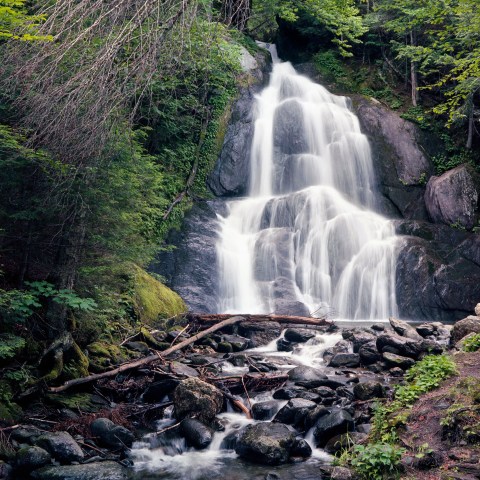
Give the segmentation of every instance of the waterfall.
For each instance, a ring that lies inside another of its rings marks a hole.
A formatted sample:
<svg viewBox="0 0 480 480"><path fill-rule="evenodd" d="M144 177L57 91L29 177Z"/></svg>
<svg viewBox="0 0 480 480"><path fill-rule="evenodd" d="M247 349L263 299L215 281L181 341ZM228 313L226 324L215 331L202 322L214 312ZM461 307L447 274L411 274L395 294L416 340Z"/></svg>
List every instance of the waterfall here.
<svg viewBox="0 0 480 480"><path fill-rule="evenodd" d="M220 228L217 250L220 271L219 312L304 314L330 311L339 319L384 319L397 313L395 289L396 239L392 222L373 211L376 196L372 160L367 137L361 133L358 119L350 110L347 98L331 94L325 88L298 74L291 64L275 61L270 82L256 98L256 118L251 151L250 191L248 197L227 202L228 214L219 218Z"/></svg>

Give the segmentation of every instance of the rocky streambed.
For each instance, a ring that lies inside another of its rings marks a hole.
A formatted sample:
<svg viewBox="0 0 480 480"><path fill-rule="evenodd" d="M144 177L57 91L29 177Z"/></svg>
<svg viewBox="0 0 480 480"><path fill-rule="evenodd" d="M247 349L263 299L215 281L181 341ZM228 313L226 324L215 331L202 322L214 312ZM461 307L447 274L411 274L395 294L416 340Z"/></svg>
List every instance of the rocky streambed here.
<svg viewBox="0 0 480 480"><path fill-rule="evenodd" d="M86 389L31 399L31 406L21 424L2 427L1 433L2 447L7 462L0 463L0 479L17 478L88 480L93 479L287 479L352 478L353 473L345 468L332 466L332 455L353 444L366 442L371 426L374 404L392 396L392 386L401 381L405 371L425 355L441 353L472 332L480 332L480 317L471 316L453 325L453 329L440 323L426 323L414 326L391 318L390 323L357 328L341 328L335 325L313 328L283 328L274 322L257 323L242 322L204 338L175 358L161 361L99 381ZM164 341L177 341L186 334L180 330L164 334ZM130 348L140 348L137 341Z"/></svg>

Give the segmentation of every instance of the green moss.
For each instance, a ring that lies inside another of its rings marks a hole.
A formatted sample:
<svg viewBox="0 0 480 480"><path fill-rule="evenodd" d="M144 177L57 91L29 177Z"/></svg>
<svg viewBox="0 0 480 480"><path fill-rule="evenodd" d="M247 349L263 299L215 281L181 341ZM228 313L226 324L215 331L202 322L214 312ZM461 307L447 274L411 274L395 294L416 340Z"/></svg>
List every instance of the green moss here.
<svg viewBox="0 0 480 480"><path fill-rule="evenodd" d="M91 413L96 412L105 407L105 403L96 402L93 396L87 393L79 393L69 394L64 392L60 395L50 394L45 395L47 402L58 408L67 408L75 411L80 410L83 412Z"/></svg>
<svg viewBox="0 0 480 480"><path fill-rule="evenodd" d="M88 367L89 369L89 359L83 352L78 345L74 341L72 348L68 352L68 356L64 366L64 372L69 379L85 377L89 374Z"/></svg>
<svg viewBox="0 0 480 480"><path fill-rule="evenodd" d="M110 368L109 367L123 363L127 361L133 356L135 356L135 352L130 352L122 347L102 342L95 342L87 346L87 351L89 355L89 359L90 369L94 372L102 372Z"/></svg>
<svg viewBox="0 0 480 480"><path fill-rule="evenodd" d="M0 380L0 420L16 421L22 413L21 407L16 404L13 400L13 394L11 386L8 382L4 380Z"/></svg>

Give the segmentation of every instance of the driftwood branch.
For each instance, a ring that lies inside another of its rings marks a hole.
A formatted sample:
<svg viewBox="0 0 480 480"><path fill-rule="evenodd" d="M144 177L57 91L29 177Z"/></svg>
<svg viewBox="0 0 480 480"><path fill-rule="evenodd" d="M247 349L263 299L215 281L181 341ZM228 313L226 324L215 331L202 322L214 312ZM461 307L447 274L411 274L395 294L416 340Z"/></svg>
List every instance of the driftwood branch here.
<svg viewBox="0 0 480 480"><path fill-rule="evenodd" d="M143 366L162 359L176 351L181 349L210 334L226 326L232 325L238 322L245 320L245 318L241 316L233 316L235 317L230 317L191 337L161 352L157 352L149 356L130 362L124 364L112 370L97 374L93 374L86 377L71 380L60 386L49 388L49 392L58 393L66 390L73 386L79 385L106 378L112 377L129 370Z"/></svg>
<svg viewBox="0 0 480 480"><path fill-rule="evenodd" d="M244 321L255 322L266 322L270 321L285 324L311 325L316 326L328 326L334 323L324 318L318 318L310 317L294 316L271 314L240 314ZM188 313L187 318L190 322L205 323L205 324L219 322L223 321L231 316L231 314L204 314Z"/></svg>

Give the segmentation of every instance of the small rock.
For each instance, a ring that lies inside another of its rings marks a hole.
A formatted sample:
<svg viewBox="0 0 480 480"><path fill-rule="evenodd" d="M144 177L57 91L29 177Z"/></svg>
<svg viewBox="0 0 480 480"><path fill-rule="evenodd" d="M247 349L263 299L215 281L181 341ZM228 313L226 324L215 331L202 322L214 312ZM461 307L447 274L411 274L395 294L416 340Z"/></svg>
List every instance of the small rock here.
<svg viewBox="0 0 480 480"><path fill-rule="evenodd" d="M174 362L170 362L169 368L171 372L177 375L188 377L198 377L199 375L198 371L196 369L184 364L185 363L175 361Z"/></svg>
<svg viewBox="0 0 480 480"><path fill-rule="evenodd" d="M383 324L372 324L370 328L375 331L378 332L383 332L385 329L385 325Z"/></svg>
<svg viewBox="0 0 480 480"><path fill-rule="evenodd" d="M360 358L359 354L355 353L336 353L330 361L329 366L337 368L357 368L360 364Z"/></svg>
<svg viewBox="0 0 480 480"><path fill-rule="evenodd" d="M356 426L356 430L360 433L363 433L368 435L371 431L372 427L372 425L368 423L364 424L360 424Z"/></svg>
<svg viewBox="0 0 480 480"><path fill-rule="evenodd" d="M297 385L303 386L307 388L314 388L322 384L318 383L329 378L319 370L312 367L304 366L300 366L294 368L288 372L289 379Z"/></svg>
<svg viewBox="0 0 480 480"><path fill-rule="evenodd" d="M15 460L16 466L19 470L29 472L36 469L43 467L47 465L51 462L51 455L45 450L39 447L35 446L21 448L19 451L17 451Z"/></svg>
<svg viewBox="0 0 480 480"><path fill-rule="evenodd" d="M124 346L130 350L138 352L144 355L148 355L150 351L149 347L148 346L145 342L141 342L139 341L137 342L134 341L130 342L126 342Z"/></svg>
<svg viewBox="0 0 480 480"><path fill-rule="evenodd" d="M250 340L246 338L239 335L223 335L222 338L223 342L225 342L229 343L232 347L234 352L237 352L242 351L248 348L250 344Z"/></svg>
<svg viewBox="0 0 480 480"><path fill-rule="evenodd" d="M324 447L330 439L336 435L353 431L354 424L352 416L346 410L342 409L343 410L336 410L320 417L315 424L314 435L318 447Z"/></svg>
<svg viewBox="0 0 480 480"><path fill-rule="evenodd" d="M175 379L169 379L167 378L151 383L146 389L142 397L144 402L151 403L157 403L161 401L161 399L170 394L178 385L179 381Z"/></svg>
<svg viewBox="0 0 480 480"><path fill-rule="evenodd" d="M308 411L316 408L318 406L314 402L300 398L293 398L279 411L275 417L275 421L288 424L300 424L306 415Z"/></svg>
<svg viewBox="0 0 480 480"><path fill-rule="evenodd" d="M421 340L422 336L411 326L407 322L391 317L390 316L389 321L391 326L396 333L403 337L409 338L413 340Z"/></svg>
<svg viewBox="0 0 480 480"><path fill-rule="evenodd" d="M413 366L416 362L412 359L391 353L385 352L382 355L384 359L390 367L398 367L403 369L407 369Z"/></svg>
<svg viewBox="0 0 480 480"><path fill-rule="evenodd" d="M41 436L44 433L34 427L22 427L12 430L10 437L11 439L16 441L21 444L24 443L33 444L37 438Z"/></svg>
<svg viewBox="0 0 480 480"><path fill-rule="evenodd" d="M382 358L380 353L378 352L375 340L362 345L358 351L360 358L361 363L364 365L370 365L378 361Z"/></svg>
<svg viewBox="0 0 480 480"><path fill-rule="evenodd" d="M296 387L283 387L279 389L274 392L273 397L274 399L283 400L289 400L293 398L297 398L300 397L301 393L306 392L306 389L302 387Z"/></svg>
<svg viewBox="0 0 480 480"><path fill-rule="evenodd" d="M416 359L425 351L423 341L417 341L388 332L382 334L377 337L376 344L378 350L382 353L387 352Z"/></svg>
<svg viewBox="0 0 480 480"><path fill-rule="evenodd" d="M356 399L363 401L366 400L370 400L374 398L381 398L385 397L385 390L382 384L376 381L369 381L365 382L359 383L354 386L353 391Z"/></svg>
<svg viewBox="0 0 480 480"><path fill-rule="evenodd" d="M84 458L84 454L81 448L68 432L49 432L42 435L35 440L35 445L46 450L58 461L63 464L70 463L74 461L80 461Z"/></svg>
<svg viewBox="0 0 480 480"><path fill-rule="evenodd" d="M416 330L423 338L434 335L436 329L433 323L424 323L416 327Z"/></svg>
<svg viewBox="0 0 480 480"><path fill-rule="evenodd" d="M229 342L223 341L218 343L217 351L221 353L229 353L233 352L233 347Z"/></svg>
<svg viewBox="0 0 480 480"><path fill-rule="evenodd" d="M198 449L203 449L207 447L211 442L213 438L213 434L210 428L209 428L199 421L195 419L187 418L181 421L181 429L186 439L188 444Z"/></svg>
<svg viewBox="0 0 480 480"><path fill-rule="evenodd" d="M404 375L404 371L402 368L398 367L394 367L390 369L389 372L391 376L396 378L405 376Z"/></svg>
<svg viewBox="0 0 480 480"><path fill-rule="evenodd" d="M279 409L279 402L273 400L269 401L260 402L253 404L252 409L252 414L254 419L259 420L268 420L272 419Z"/></svg>
<svg viewBox="0 0 480 480"><path fill-rule="evenodd" d="M251 347L256 347L266 345L275 339L280 336L282 328L280 324L276 322L250 322L247 321L239 323L239 333L243 336L252 341Z"/></svg>
<svg viewBox="0 0 480 480"><path fill-rule="evenodd" d="M335 466L332 470L330 475L330 479L333 480L351 480L355 477L351 470L347 468L343 467Z"/></svg>
<svg viewBox="0 0 480 480"><path fill-rule="evenodd" d="M353 343L353 352L358 353L360 348L365 344L375 341L376 337L374 334L361 330L355 329L353 330L348 330L343 332L343 338Z"/></svg>
<svg viewBox="0 0 480 480"><path fill-rule="evenodd" d="M100 443L107 447L114 448L130 448L133 442L134 438L133 434L126 428L117 424L106 418L96 418L90 425L90 429L92 434L97 437Z"/></svg>
<svg viewBox="0 0 480 480"><path fill-rule="evenodd" d="M290 455L294 457L299 457L306 458L310 457L312 453L312 449L309 444L305 440L300 438L301 439L296 439L296 441L291 451Z"/></svg>
<svg viewBox="0 0 480 480"><path fill-rule="evenodd" d="M295 344L283 338L281 338L276 341L278 351L287 352L293 351L295 347Z"/></svg>
<svg viewBox="0 0 480 480"><path fill-rule="evenodd" d="M315 332L307 329L288 328L285 332L284 336L287 341L291 342L302 343L307 341L315 336Z"/></svg>

